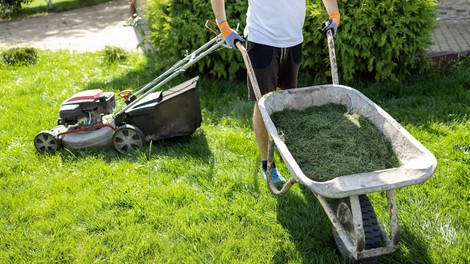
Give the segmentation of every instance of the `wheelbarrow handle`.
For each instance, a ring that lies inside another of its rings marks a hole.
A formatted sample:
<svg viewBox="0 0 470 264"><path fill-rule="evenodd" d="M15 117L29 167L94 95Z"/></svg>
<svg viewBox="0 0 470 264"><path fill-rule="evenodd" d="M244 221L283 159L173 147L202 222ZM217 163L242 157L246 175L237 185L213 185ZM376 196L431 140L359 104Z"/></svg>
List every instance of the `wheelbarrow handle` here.
<svg viewBox="0 0 470 264"><path fill-rule="evenodd" d="M272 160L274 148L273 145L274 144L271 135L269 135L268 157L272 157L268 159L268 175L267 179L268 185L272 193L278 196L285 194L296 181L294 178L290 178L283 186L280 191L273 182L272 173L273 164ZM237 41L235 44L236 48L240 51L243 57L247 70L248 76L252 86L257 102L261 99L262 96L260 90L255 74L254 70L252 65L248 54L245 48L241 42Z"/></svg>
<svg viewBox="0 0 470 264"><path fill-rule="evenodd" d="M255 74L254 70L247 51L246 49L240 41L238 41L234 44L241 53L246 66L249 79L252 85L253 90L256 98L256 102L260 100L262 96L260 90Z"/></svg>
<svg viewBox="0 0 470 264"><path fill-rule="evenodd" d="M329 52L330 62L331 67L332 81L334 85L335 85L339 84L338 71L336 59L334 43L333 34L332 30L328 30L326 33Z"/></svg>

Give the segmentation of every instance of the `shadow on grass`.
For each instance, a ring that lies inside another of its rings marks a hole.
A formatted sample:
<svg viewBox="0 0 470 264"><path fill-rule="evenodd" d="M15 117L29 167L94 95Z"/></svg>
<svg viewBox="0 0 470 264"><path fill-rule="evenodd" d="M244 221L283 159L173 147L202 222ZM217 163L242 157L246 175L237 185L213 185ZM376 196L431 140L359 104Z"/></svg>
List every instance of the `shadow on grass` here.
<svg viewBox="0 0 470 264"><path fill-rule="evenodd" d="M301 254L303 263L349 263L349 261L343 258L337 250L332 231L332 225L323 208L314 195L306 186L299 185L303 197L291 192L286 193L285 195L278 198L278 220L289 233L299 253ZM415 234L407 225L400 225L401 231L401 239L400 243L402 250L391 254L382 256L378 258L378 263L432 263L427 251L427 246ZM288 252L277 252L273 260L274 263L289 263ZM389 225L388 217L381 225ZM386 203L386 199L382 201Z"/></svg>
<svg viewBox="0 0 470 264"><path fill-rule="evenodd" d="M311 192L305 186L298 185L303 195L301 196L293 192L293 190L278 198L277 214L279 223L289 232L292 241L295 245L297 250L301 256L303 263L343 263L341 256L336 253L336 247L332 233L331 224L322 207ZM277 252L273 261L275 263L285 263L289 262L288 256L288 252Z"/></svg>
<svg viewBox="0 0 470 264"><path fill-rule="evenodd" d="M186 157L203 161L205 163L210 163L212 155L207 140L205 132L200 127L191 135L178 137L152 142L154 141L146 142L142 148L133 152L126 154L120 154L112 147L100 149L92 149L78 150L62 149L54 155L61 155L64 160L69 160L84 159L92 157L99 157L105 161L110 163L117 160L125 160L134 163L141 163L143 158L149 160L158 157L163 157L167 156L173 158Z"/></svg>
<svg viewBox="0 0 470 264"><path fill-rule="evenodd" d="M389 264L402 263L408 263L412 264L425 263L433 263L428 253L428 246L421 241L421 239L415 235L415 231L411 229L406 225L400 225L401 235L400 245L401 249L397 252L379 258L379 263ZM400 210L398 207L398 211Z"/></svg>
<svg viewBox="0 0 470 264"><path fill-rule="evenodd" d="M200 128L191 135L187 136L179 137L158 141L152 144L152 151L150 152L150 156L159 156L182 157L188 157L197 159L201 160L205 163L209 163L211 160L212 154L210 150L205 132Z"/></svg>

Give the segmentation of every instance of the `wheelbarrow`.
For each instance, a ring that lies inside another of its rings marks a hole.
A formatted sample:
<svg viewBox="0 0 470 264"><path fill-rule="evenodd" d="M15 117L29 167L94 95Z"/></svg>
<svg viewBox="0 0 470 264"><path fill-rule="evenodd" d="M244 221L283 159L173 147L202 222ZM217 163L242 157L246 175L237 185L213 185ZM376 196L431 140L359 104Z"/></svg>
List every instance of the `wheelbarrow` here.
<svg viewBox="0 0 470 264"><path fill-rule="evenodd" d="M373 260L380 256L399 251L400 229L398 221L396 199L393 191L399 188L424 182L436 171L437 161L433 154L419 142L385 111L364 95L355 89L338 84L338 74L332 32L328 30L327 35L333 84L323 85L272 92L262 96L247 52L240 42L236 43L236 47L240 50L247 68L249 79L252 84L261 114L269 136L267 184L274 195L284 195L294 183L300 183L312 191L324 209L333 226L333 233L339 252L346 258L352 261ZM313 180L305 175L279 134L271 118L271 114L289 109L293 109L302 111L311 106L321 106L327 104L335 104L345 106L349 113L356 113L371 121L391 143L393 150L400 162L399 167L341 176L322 182ZM378 220L367 194L386 191L390 221L390 236ZM272 179L272 170L275 151L279 154L291 176L281 189L277 188Z"/></svg>

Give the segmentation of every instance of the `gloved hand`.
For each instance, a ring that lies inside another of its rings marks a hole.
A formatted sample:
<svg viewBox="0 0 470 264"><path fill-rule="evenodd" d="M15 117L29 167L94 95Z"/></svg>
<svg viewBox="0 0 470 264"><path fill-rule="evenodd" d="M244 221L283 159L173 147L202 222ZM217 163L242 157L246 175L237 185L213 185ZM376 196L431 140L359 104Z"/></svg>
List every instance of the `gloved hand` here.
<svg viewBox="0 0 470 264"><path fill-rule="evenodd" d="M327 21L322 23L321 28L318 29L320 33L321 33L326 36L326 34L328 30L332 30L333 35L335 35L337 30L338 25L339 27L340 18L340 14L338 13L334 13L329 15L329 20Z"/></svg>
<svg viewBox="0 0 470 264"><path fill-rule="evenodd" d="M218 26L221 31L223 37L226 43L230 48L234 48L237 41L244 42L245 40L235 31L231 29L226 21L225 20L220 23L219 24Z"/></svg>

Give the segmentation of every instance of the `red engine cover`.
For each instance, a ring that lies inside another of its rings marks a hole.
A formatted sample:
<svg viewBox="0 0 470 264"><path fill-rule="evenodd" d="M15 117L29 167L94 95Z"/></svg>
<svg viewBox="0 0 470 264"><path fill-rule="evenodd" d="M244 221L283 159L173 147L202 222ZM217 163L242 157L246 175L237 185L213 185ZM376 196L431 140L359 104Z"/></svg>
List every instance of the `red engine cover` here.
<svg viewBox="0 0 470 264"><path fill-rule="evenodd" d="M65 103L73 103L88 102L92 102L101 97L103 97L106 95L105 94L102 90L98 89L94 89L92 90L88 90L80 92L71 97L64 102Z"/></svg>

